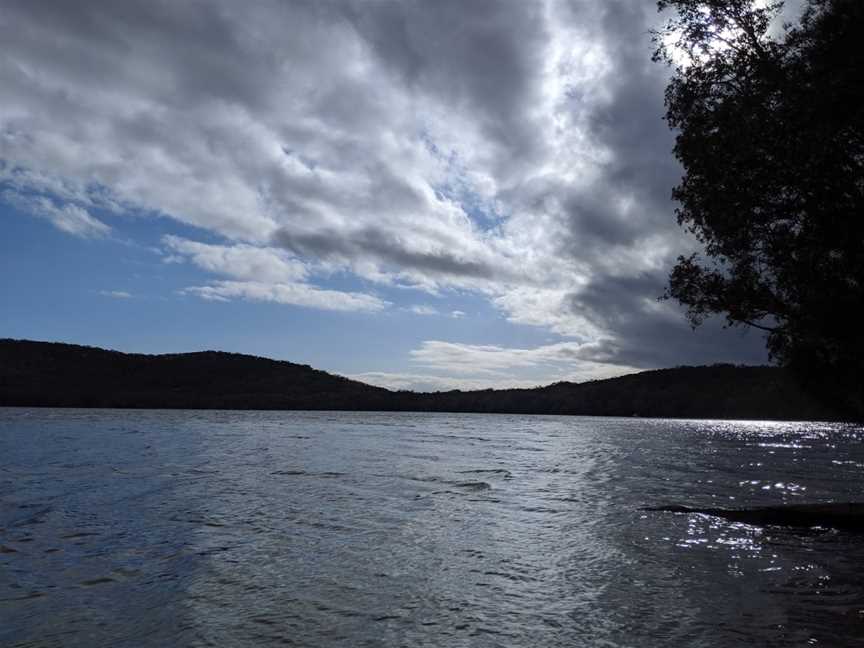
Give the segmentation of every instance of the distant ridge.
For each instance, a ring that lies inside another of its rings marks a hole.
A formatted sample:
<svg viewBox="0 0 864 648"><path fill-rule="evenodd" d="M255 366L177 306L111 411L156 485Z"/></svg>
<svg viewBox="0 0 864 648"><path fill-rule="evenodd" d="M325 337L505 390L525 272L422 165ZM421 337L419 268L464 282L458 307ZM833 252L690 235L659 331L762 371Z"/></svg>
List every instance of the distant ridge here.
<svg viewBox="0 0 864 648"><path fill-rule="evenodd" d="M72 344L0 339L0 406L237 409L429 411L702 418L806 420L835 420L843 418L805 393L784 370L772 367L743 367L721 365L654 370L610 379L579 383L562 382L539 388L421 393L387 390L298 364L247 355L213 351L159 355L131 354Z"/></svg>

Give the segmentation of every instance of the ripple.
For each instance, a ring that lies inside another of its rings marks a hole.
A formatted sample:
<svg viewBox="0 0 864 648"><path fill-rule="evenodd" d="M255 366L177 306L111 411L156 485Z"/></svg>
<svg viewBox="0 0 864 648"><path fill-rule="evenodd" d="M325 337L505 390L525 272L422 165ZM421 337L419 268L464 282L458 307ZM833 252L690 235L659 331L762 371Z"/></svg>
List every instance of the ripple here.
<svg viewBox="0 0 864 648"><path fill-rule="evenodd" d="M41 598L47 596L46 592L32 592L21 596L0 598L0 603L7 603L14 602L23 601Z"/></svg>
<svg viewBox="0 0 864 648"><path fill-rule="evenodd" d="M107 577L97 577L89 580L81 581L80 585L87 587L91 587L93 586L116 582L113 578Z"/></svg>
<svg viewBox="0 0 864 648"><path fill-rule="evenodd" d="M860 537L834 530L791 532L779 527L757 527L707 515L666 515L635 511L645 502L682 502L706 508L775 506L793 501L849 501L864 489L864 435L859 428L782 424L401 413L57 411L12 417L0 409L0 454L3 458L0 559L13 586L1 589L4 620L0 643L12 645L226 645L403 646L440 645L513 646L629 645L636 636L649 645L802 645L813 636L826 645L851 645L860 639L860 572L864 551Z"/></svg>
<svg viewBox="0 0 864 648"><path fill-rule="evenodd" d="M512 474L509 470L501 468L496 469L479 469L463 470L455 471L459 474L487 474L500 475L506 479L512 479Z"/></svg>
<svg viewBox="0 0 864 648"><path fill-rule="evenodd" d="M487 490L492 490L492 485L487 482L483 481L465 481L463 482L453 482L452 485L462 488L476 491Z"/></svg>

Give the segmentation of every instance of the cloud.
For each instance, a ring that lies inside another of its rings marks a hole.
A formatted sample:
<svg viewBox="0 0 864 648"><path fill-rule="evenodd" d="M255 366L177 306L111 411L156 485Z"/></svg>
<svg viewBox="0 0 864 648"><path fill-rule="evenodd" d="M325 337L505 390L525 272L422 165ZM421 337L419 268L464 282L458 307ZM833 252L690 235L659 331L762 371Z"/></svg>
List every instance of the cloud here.
<svg viewBox="0 0 864 648"><path fill-rule="evenodd" d="M412 313L425 316L435 315L440 314L438 310L432 307L425 305L412 305L407 309Z"/></svg>
<svg viewBox="0 0 864 648"><path fill-rule="evenodd" d="M217 281L210 285L184 288L183 293L195 295L209 301L229 301L233 299L241 299L249 301L269 302L336 311L362 311L373 312L385 309L390 303L369 294L320 289L303 283L277 283L273 284L251 281Z"/></svg>
<svg viewBox="0 0 864 648"><path fill-rule="evenodd" d="M3 199L78 236L103 236L117 214L161 215L206 231L208 243L165 237L166 260L186 260L217 277L212 283L185 289L205 299L246 299L341 310L381 311L387 302L373 295L326 290L314 284L317 277L340 272L383 286L408 287L441 297L464 292L489 300L509 322L543 328L603 360L577 359L586 375L607 362L609 371L707 360L761 361L760 339L710 325L705 333L691 334L679 309L655 302L674 259L696 245L676 225L669 193L682 174L671 154L673 138L661 119L667 70L650 62L650 29L659 22L652 3L617 0L510 2L283 2L264 0L248 5L216 0L203 6L146 1L53 3L9 0L1 18L0 182ZM559 363L538 350L474 350L477 359L533 358L539 363Z"/></svg>
<svg viewBox="0 0 864 648"><path fill-rule="evenodd" d="M308 270L304 264L280 250L241 244L231 246L200 243L168 234L162 240L164 245L173 254L168 258L173 260L187 259L196 265L211 272L243 280L251 280L268 283L291 282L305 279L308 275Z"/></svg>
<svg viewBox="0 0 864 648"><path fill-rule="evenodd" d="M126 291L116 290L100 290L99 294L103 296L119 299L128 299L132 298L132 294Z"/></svg>
<svg viewBox="0 0 864 648"><path fill-rule="evenodd" d="M476 378L470 378L424 374L384 372L364 372L346 375L352 379L393 390L408 390L418 392L425 392L446 391L458 389L463 391L485 389L534 388L542 384L535 380L521 380L510 377Z"/></svg>
<svg viewBox="0 0 864 648"><path fill-rule="evenodd" d="M764 339L760 332L744 329L724 330L722 321L714 318L694 332L682 316L680 307L668 301L659 301L656 296L661 294L665 281L664 273L657 272L635 275L611 276L597 276L579 291L567 297L570 311L588 322L599 331L611 331L615 333L599 343L608 362L644 368L690 364L710 364L729 361L729 340L733 338L736 345L736 362L754 364L765 363Z"/></svg>
<svg viewBox="0 0 864 648"><path fill-rule="evenodd" d="M336 311L377 311L385 309L390 303L369 294L322 289L306 282L310 272L304 264L281 250L240 244L230 246L201 243L175 236L163 236L163 243L169 252L165 259L169 262L180 262L187 260L208 271L238 280L218 281L206 286L194 286L183 289L182 293L196 295L208 301L228 301L235 299L269 302Z"/></svg>
<svg viewBox="0 0 864 648"><path fill-rule="evenodd" d="M526 369L540 370L545 379L581 381L633 372L636 368L624 365L610 366L608 354L602 343L587 343L563 342L526 349L501 347L496 345L472 345L430 340L422 343L421 347L410 352L412 359L416 364L450 375L484 377L497 376L498 381Z"/></svg>
<svg viewBox="0 0 864 648"><path fill-rule="evenodd" d="M110 232L109 227L88 213L86 209L74 204L57 205L53 200L45 196L31 196L6 190L0 196L6 202L20 211L48 220L57 228L67 233L84 238L96 238L104 236Z"/></svg>
<svg viewBox="0 0 864 648"><path fill-rule="evenodd" d="M415 229L410 233L396 233L385 227L369 226L356 230L348 228L342 231L332 229L313 232L292 232L284 228L276 232L272 241L299 255L336 262L342 265L349 265L358 260L368 260L383 268L393 268L398 275L402 270L423 273L435 278L454 277L458 278L507 279L501 274L508 273L505 267L496 267L495 260L488 251L480 247L470 249L474 235L466 222L464 233L455 229L449 232Z"/></svg>

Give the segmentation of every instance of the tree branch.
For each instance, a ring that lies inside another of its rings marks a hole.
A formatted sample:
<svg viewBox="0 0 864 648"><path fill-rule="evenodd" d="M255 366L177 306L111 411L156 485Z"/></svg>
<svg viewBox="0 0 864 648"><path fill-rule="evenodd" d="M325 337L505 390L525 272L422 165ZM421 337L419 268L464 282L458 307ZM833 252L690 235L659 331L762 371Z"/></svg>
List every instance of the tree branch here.
<svg viewBox="0 0 864 648"><path fill-rule="evenodd" d="M739 321L742 323L763 331L770 332L774 332L778 331L782 327L770 327L758 324L754 322L747 320L740 319Z"/></svg>

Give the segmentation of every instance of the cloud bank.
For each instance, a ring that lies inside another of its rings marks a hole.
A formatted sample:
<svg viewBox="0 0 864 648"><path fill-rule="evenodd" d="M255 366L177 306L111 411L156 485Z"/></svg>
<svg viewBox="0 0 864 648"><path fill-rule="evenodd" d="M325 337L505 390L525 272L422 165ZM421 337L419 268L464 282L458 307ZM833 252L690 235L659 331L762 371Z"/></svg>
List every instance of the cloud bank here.
<svg viewBox="0 0 864 648"><path fill-rule="evenodd" d="M160 215L207 232L209 242L169 236L161 241L165 260L192 264L213 275L212 282L186 287L185 294L212 300L257 300L334 310L382 311L392 306L376 289L404 288L424 295L473 294L489 301L509 322L543 328L564 341L537 349L507 349L429 340L413 353L415 363L454 375L472 366L474 374L572 362L572 375L590 376L658 366L719 361L764 361L761 338L712 329L693 335L675 305L657 302L673 259L693 245L676 226L669 192L681 173L670 153L673 139L661 119L666 70L650 62L650 29L658 23L653 1L605 0L382 2L138 2L37 2L9 0L0 11L0 85L0 181L3 199L77 237L106 236L118 214ZM368 288L353 293L324 288L323 282L336 274L351 277ZM431 307L417 305L413 313L431 315Z"/></svg>

